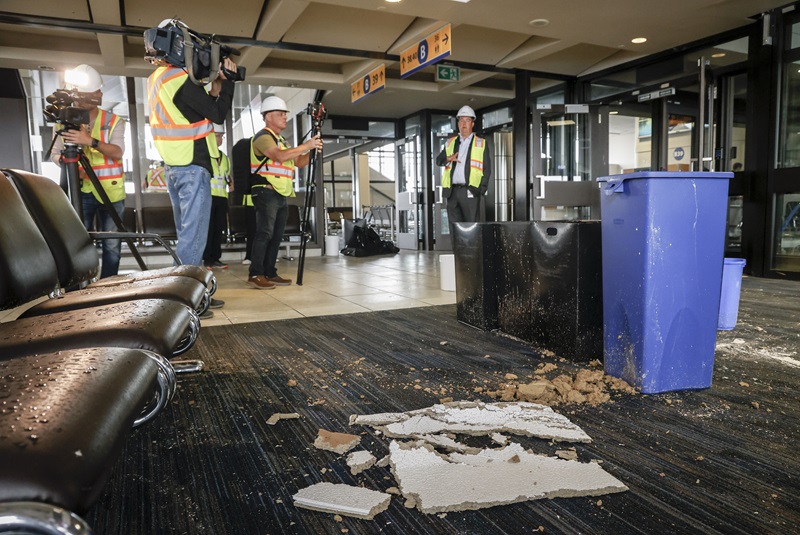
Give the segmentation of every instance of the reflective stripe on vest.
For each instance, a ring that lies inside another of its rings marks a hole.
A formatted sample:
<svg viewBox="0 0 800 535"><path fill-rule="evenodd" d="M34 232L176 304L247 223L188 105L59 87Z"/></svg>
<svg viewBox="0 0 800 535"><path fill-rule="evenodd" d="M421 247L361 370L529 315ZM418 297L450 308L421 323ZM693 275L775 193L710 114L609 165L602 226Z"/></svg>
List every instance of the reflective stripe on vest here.
<svg viewBox="0 0 800 535"><path fill-rule="evenodd" d="M194 152L194 141L205 138L210 157L215 158L220 156L213 132L213 126L210 120L206 119L193 123L189 122L175 105L173 100L176 93L185 82L188 76L184 70L173 67L159 67L148 77L148 97L150 109L150 128L154 143L166 165L184 166L192 163Z"/></svg>
<svg viewBox="0 0 800 535"><path fill-rule="evenodd" d="M480 187L483 176L483 169L484 153L486 146L485 139L474 135L469 155L470 159L468 185L475 187ZM450 188L454 166L452 161L445 166L441 184L443 188ZM454 154L457 135L448 140L445 150L446 157L449 157Z"/></svg>
<svg viewBox="0 0 800 535"><path fill-rule="evenodd" d="M84 152L91 166L102 185L111 202L116 202L125 199L124 180L124 171L122 161L109 158L97 150L89 146L84 146ZM121 119L113 113L98 109L98 114L94 122L91 132L91 137L103 143L109 143L114 129L121 124ZM103 202L93 184L82 168L80 169L81 185L81 191L85 193L92 193L98 201Z"/></svg>
<svg viewBox="0 0 800 535"><path fill-rule="evenodd" d="M288 197L295 197L293 182L295 165L292 159L281 163L268 159L263 167L259 170L258 174L266 179L279 194ZM251 142L250 153L250 163L251 173L255 173L261 163L260 159L256 157L253 146L253 142ZM277 140L278 146L282 151L288 149L284 139L265 127L264 131L272 135Z"/></svg>
<svg viewBox="0 0 800 535"><path fill-rule="evenodd" d="M216 157L211 159L213 174L211 180L211 195L219 197L228 198L228 178L230 175L230 164L229 160L225 154L221 152L220 153L219 161Z"/></svg>

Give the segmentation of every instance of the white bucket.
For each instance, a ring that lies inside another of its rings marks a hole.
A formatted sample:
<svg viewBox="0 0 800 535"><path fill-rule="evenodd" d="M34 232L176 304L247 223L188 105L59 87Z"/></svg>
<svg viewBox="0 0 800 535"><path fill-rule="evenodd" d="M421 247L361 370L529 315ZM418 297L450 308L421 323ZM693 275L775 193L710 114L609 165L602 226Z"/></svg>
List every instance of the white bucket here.
<svg viewBox="0 0 800 535"><path fill-rule="evenodd" d="M456 291L455 267L454 258L454 254L443 254L439 256L440 268L440 287L442 291Z"/></svg>
<svg viewBox="0 0 800 535"><path fill-rule="evenodd" d="M339 255L339 251L340 237L337 235L329 235L325 237L325 256L335 257Z"/></svg>

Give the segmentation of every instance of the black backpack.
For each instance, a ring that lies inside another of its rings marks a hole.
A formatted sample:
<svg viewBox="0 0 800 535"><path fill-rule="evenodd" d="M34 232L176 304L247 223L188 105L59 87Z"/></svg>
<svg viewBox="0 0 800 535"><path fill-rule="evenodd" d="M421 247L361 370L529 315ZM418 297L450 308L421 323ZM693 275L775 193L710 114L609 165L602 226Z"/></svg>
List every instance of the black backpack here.
<svg viewBox="0 0 800 535"><path fill-rule="evenodd" d="M233 205L241 205L243 195L250 194L250 149L252 138L243 138L235 143L231 152L231 161L234 189L232 199Z"/></svg>

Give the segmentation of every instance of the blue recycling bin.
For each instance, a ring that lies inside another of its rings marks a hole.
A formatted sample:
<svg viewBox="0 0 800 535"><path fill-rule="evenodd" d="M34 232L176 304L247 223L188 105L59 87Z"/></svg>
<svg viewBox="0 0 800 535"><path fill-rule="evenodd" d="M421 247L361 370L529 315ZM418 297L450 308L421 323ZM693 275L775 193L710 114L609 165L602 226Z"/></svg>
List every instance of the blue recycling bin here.
<svg viewBox="0 0 800 535"><path fill-rule="evenodd" d="M604 365L606 373L623 379L647 393L711 387L721 284L726 225L728 182L733 173L690 172L641 172L598 178L601 188L604 338Z"/></svg>
<svg viewBox="0 0 800 535"><path fill-rule="evenodd" d="M718 321L718 330L733 330L737 323L743 271L746 263L746 259L736 258L725 258L724 261L720 302Z"/></svg>

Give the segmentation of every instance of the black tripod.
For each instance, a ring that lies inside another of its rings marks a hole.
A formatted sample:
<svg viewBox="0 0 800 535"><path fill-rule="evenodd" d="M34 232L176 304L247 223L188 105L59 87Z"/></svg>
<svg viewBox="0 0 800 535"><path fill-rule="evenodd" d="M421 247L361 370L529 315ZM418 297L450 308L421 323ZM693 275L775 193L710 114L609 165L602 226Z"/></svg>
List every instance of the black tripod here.
<svg viewBox="0 0 800 535"><path fill-rule="evenodd" d="M79 163L90 180L101 199L105 208L116 225L119 233L128 233L128 232L110 200L86 156L79 145L65 142L64 148L61 152L62 158L62 186L70 198L73 206L82 222L84 218L80 186ZM147 267L138 251L133 240L128 236L122 236L117 233L105 233L99 237L103 239L115 239L120 238L125 240L138 264L142 270L147 270Z"/></svg>
<svg viewBox="0 0 800 535"><path fill-rule="evenodd" d="M309 162L307 169L306 192L301 217L301 240L296 285L302 285L307 245L312 236L310 220L311 211L316 185L316 173L318 160L320 155L316 149L313 149L309 156ZM307 113L311 118L312 122L311 135L312 138L320 134L326 115L326 110L323 104L319 102L308 104Z"/></svg>

